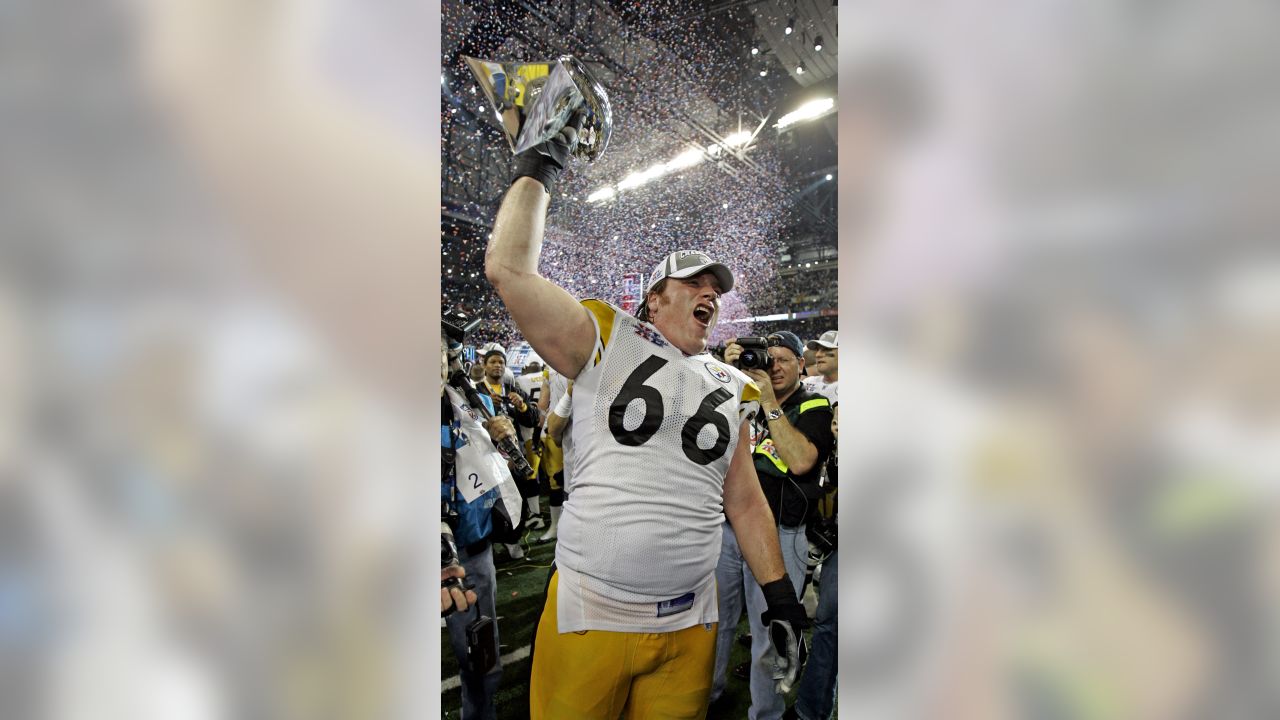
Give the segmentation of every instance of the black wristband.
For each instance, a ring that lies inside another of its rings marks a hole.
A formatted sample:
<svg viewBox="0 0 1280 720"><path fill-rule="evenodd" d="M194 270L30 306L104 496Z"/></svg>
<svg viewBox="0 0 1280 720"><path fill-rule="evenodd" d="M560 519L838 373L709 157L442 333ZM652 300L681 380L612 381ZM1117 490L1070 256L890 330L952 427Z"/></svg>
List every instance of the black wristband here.
<svg viewBox="0 0 1280 720"><path fill-rule="evenodd" d="M535 148L516 156L515 161L513 180L522 177L531 177L543 185L545 191L549 194L553 192L563 170L562 166L557 163L551 158L543 155Z"/></svg>
<svg viewBox="0 0 1280 720"><path fill-rule="evenodd" d="M781 578L766 584L761 587L768 608L773 609L790 604L794 604L799 602L795 594L794 586L786 574Z"/></svg>

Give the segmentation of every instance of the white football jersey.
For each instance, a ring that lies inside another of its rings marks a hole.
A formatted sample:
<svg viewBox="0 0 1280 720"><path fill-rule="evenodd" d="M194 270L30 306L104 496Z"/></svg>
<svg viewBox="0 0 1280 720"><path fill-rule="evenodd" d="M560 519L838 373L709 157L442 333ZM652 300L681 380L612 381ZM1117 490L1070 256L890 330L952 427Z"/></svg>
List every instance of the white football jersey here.
<svg viewBox="0 0 1280 720"><path fill-rule="evenodd" d="M529 399L529 405L536 406L541 390L542 373L534 373L519 376L515 379L515 383L526 395ZM517 425L517 431L521 441L526 442L532 440L533 429Z"/></svg>
<svg viewBox="0 0 1280 720"><path fill-rule="evenodd" d="M547 382L549 400L547 416L555 412L565 394L568 390L569 380L562 374L548 367L544 372ZM572 432L565 432L560 445L563 479L564 484L562 489L568 492L572 481L573 465Z"/></svg>
<svg viewBox="0 0 1280 720"><path fill-rule="evenodd" d="M560 399L567 391L569 380L563 374L559 373L552 369L548 368L543 370L543 377L547 379L548 395L548 414L555 409Z"/></svg>
<svg viewBox="0 0 1280 720"><path fill-rule="evenodd" d="M823 396L833 403L838 402L838 380L834 381L828 383L821 374L813 376L806 377L802 382L806 389L812 392Z"/></svg>
<svg viewBox="0 0 1280 720"><path fill-rule="evenodd" d="M648 609L650 631L678 629L707 621L704 614L683 611L671 602L699 591L698 606L706 598L714 614L713 576L720 551L723 485L738 438L740 424L757 410L758 389L743 372L706 354L688 356L668 342L655 328L600 300L583 300L598 333L593 354L574 382L572 424L574 483L560 520L556 561L580 581L580 597L599 597ZM625 629L598 617L594 606L582 618L571 612L572 629ZM560 617L566 614L563 594Z"/></svg>

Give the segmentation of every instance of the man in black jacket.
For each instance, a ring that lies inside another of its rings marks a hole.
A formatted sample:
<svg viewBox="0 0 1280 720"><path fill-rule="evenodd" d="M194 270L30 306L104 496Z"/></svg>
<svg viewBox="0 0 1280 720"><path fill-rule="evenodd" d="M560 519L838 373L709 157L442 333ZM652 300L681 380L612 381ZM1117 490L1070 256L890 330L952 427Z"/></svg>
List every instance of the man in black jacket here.
<svg viewBox="0 0 1280 720"><path fill-rule="evenodd" d="M506 351L499 343L488 343L480 348L481 362L484 369L484 376L475 383L476 389L483 394L488 394L494 400L496 411L511 418L517 427L536 428L539 420L538 410L535 403L530 402L528 395L514 383L506 379Z"/></svg>

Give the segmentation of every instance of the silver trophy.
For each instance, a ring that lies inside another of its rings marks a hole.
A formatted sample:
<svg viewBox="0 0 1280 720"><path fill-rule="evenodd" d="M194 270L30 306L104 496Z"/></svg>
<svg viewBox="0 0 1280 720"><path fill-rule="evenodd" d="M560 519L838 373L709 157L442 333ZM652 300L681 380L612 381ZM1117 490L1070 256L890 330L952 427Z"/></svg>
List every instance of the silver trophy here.
<svg viewBox="0 0 1280 720"><path fill-rule="evenodd" d="M495 116L514 153L519 154L555 136L565 125L579 107L585 107L588 113L574 155L589 163L602 155L611 135L612 123L609 99L603 87L577 58L566 55L552 62L496 62L463 56L495 111Z"/></svg>

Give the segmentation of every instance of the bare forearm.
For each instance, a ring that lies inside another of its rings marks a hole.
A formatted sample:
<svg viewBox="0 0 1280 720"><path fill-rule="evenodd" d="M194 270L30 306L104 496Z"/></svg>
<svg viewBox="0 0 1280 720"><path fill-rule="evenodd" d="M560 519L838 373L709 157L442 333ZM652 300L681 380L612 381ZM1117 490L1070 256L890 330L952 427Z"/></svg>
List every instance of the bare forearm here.
<svg viewBox="0 0 1280 720"><path fill-rule="evenodd" d="M504 281L514 276L536 275L550 199L540 183L528 177L521 177L514 182L503 200L494 223L492 238L487 247L485 271L490 281L502 293Z"/></svg>
<svg viewBox="0 0 1280 720"><path fill-rule="evenodd" d="M780 458L795 475L802 475L811 471L818 458L818 450L805 435L787 421L786 415L768 423L769 435Z"/></svg>
<svg viewBox="0 0 1280 720"><path fill-rule="evenodd" d="M544 379L541 384L541 390L538 398L537 405L541 413L545 416L550 412L550 402L549 404L550 392L549 383Z"/></svg>
<svg viewBox="0 0 1280 720"><path fill-rule="evenodd" d="M568 423L568 418L563 417L551 411L547 417L547 430L548 436L558 444L561 444L566 427Z"/></svg>
<svg viewBox="0 0 1280 720"><path fill-rule="evenodd" d="M734 509L726 508L726 516L734 530L742 554L757 581L762 585L785 576L785 567L783 563L777 531L772 514L762 492L757 488L755 496Z"/></svg>
<svg viewBox="0 0 1280 720"><path fill-rule="evenodd" d="M725 480L723 496L724 513L738 538L740 549L754 576L762 585L781 578L785 573L776 529L771 511L763 494L749 449L750 425L745 420L739 426L739 437Z"/></svg>

